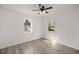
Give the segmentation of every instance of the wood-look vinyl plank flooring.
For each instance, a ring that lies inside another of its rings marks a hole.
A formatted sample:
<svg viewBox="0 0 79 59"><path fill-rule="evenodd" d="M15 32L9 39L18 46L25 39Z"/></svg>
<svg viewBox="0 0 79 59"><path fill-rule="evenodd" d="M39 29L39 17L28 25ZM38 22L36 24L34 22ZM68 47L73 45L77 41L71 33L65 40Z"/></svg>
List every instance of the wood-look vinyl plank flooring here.
<svg viewBox="0 0 79 59"><path fill-rule="evenodd" d="M13 46L5 48L0 50L0 54L78 54L79 52L79 50L74 49L63 45L58 43L57 42L54 46L51 41L43 38L41 38L36 40L35 40L24 43Z"/></svg>

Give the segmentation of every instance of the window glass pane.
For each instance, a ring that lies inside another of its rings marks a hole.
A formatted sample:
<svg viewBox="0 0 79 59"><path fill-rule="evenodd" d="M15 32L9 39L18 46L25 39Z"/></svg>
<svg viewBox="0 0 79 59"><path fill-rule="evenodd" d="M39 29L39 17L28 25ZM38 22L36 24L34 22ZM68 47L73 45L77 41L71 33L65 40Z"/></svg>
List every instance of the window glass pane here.
<svg viewBox="0 0 79 59"><path fill-rule="evenodd" d="M24 32L32 32L32 24L31 20L25 19L24 22Z"/></svg>
<svg viewBox="0 0 79 59"><path fill-rule="evenodd" d="M52 31L51 32L55 31L55 23L54 19L53 19L49 21L48 26L48 31Z"/></svg>

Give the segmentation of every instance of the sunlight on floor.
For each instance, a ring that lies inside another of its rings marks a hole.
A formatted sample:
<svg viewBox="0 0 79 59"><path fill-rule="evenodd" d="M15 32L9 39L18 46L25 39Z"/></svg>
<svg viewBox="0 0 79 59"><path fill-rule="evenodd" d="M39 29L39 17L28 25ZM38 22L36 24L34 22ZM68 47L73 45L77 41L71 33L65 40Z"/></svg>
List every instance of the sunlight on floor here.
<svg viewBox="0 0 79 59"><path fill-rule="evenodd" d="M51 36L50 39L52 45L55 46L56 46L58 39L59 38L55 35L56 36Z"/></svg>
<svg viewBox="0 0 79 59"><path fill-rule="evenodd" d="M57 43L58 39L56 36L53 36L47 40L45 40L43 41L49 43L53 46L57 46L56 45L58 42Z"/></svg>

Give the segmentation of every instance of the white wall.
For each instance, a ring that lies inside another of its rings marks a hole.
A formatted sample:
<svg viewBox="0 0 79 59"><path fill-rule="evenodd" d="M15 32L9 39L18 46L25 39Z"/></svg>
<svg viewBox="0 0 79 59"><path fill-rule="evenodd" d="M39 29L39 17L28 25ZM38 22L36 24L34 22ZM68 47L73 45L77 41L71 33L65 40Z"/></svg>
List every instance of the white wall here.
<svg viewBox="0 0 79 59"><path fill-rule="evenodd" d="M57 33L59 41L59 42L63 44L71 47L77 49L79 49L79 25L78 27L79 23L79 8L73 8L75 9L70 9L64 12L57 13L57 18L56 23L57 25L56 30L57 28Z"/></svg>
<svg viewBox="0 0 79 59"><path fill-rule="evenodd" d="M48 32L47 27L48 29L48 24L49 20L53 18L53 15L44 17L44 27L45 25L44 32L44 37L51 40L55 41L56 39L57 42L65 45L79 50L79 25L78 27L79 23L79 8L72 8L74 9L69 9L64 11L64 10L60 12L57 12L56 15L54 15L56 18L56 33L55 34L53 33ZM56 38L53 38L53 34L54 36ZM46 30L45 31L45 29L46 29Z"/></svg>
<svg viewBox="0 0 79 59"><path fill-rule="evenodd" d="M3 8L0 8L0 48L8 47L11 46L21 43L36 39L41 37L41 27L40 29L41 25L41 20L38 20L41 18L37 16L30 16L29 18L29 15L26 15L15 11L11 11L7 9ZM33 31L32 33L24 33L24 19L25 17L31 19L32 19Z"/></svg>

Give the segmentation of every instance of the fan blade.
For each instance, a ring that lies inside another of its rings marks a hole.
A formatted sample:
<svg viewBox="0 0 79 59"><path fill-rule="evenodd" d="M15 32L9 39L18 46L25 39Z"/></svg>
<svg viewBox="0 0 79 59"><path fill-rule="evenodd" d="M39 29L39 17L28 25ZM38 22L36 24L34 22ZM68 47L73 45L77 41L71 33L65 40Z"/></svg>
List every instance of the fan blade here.
<svg viewBox="0 0 79 59"><path fill-rule="evenodd" d="M42 4L37 4L40 6L42 6Z"/></svg>
<svg viewBox="0 0 79 59"><path fill-rule="evenodd" d="M39 10L31 10L34 11L41 11Z"/></svg>
<svg viewBox="0 0 79 59"><path fill-rule="evenodd" d="M38 4L40 10L41 8L42 10L42 4Z"/></svg>
<svg viewBox="0 0 79 59"><path fill-rule="evenodd" d="M54 7L48 7L43 10L45 10L52 9Z"/></svg>

